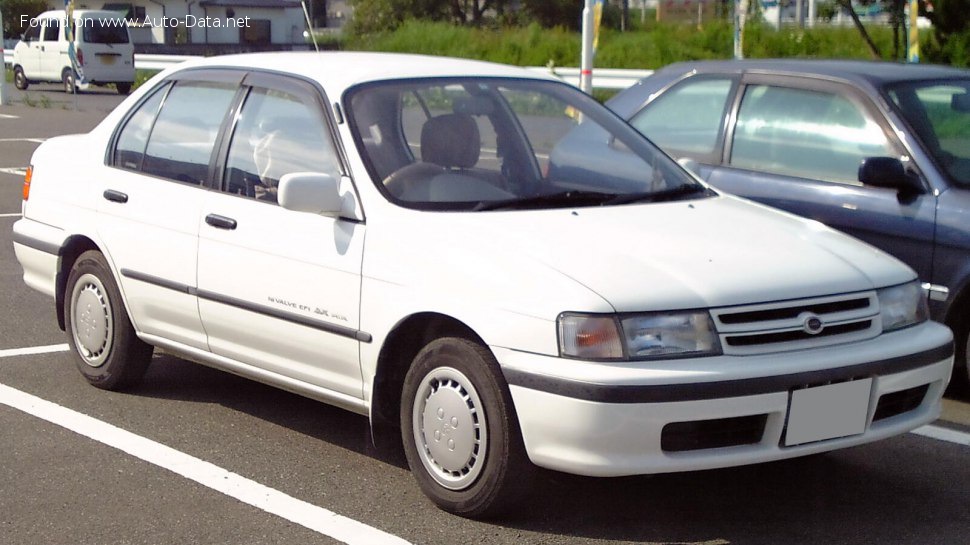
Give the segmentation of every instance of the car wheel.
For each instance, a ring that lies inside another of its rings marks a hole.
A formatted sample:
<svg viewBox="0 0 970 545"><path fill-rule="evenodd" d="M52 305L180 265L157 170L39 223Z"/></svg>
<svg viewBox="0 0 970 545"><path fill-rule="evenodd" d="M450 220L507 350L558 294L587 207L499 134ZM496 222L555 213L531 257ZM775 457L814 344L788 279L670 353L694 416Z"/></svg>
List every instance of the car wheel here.
<svg viewBox="0 0 970 545"><path fill-rule="evenodd" d="M29 83L23 70L19 65L14 68L14 83L16 88L20 90L25 90L29 87Z"/></svg>
<svg viewBox="0 0 970 545"><path fill-rule="evenodd" d="M127 95L131 92L132 84L130 83L116 83L116 87L119 95Z"/></svg>
<svg viewBox="0 0 970 545"><path fill-rule="evenodd" d="M68 278L64 312L66 329L71 347L76 357L77 366L84 377L90 384L103 389L118 390L133 386L139 382L145 373L150 362L153 348L137 337L123 304L119 289L102 254L96 251L87 251L82 254L73 265Z"/></svg>
<svg viewBox="0 0 970 545"><path fill-rule="evenodd" d="M511 507L528 489L535 471L525 452L510 393L495 359L485 347L462 338L441 338L430 343L417 354L405 378L401 408L401 425L406 457L411 470L423 492L439 507L456 515L479 518L497 515Z"/></svg>
<svg viewBox="0 0 970 545"><path fill-rule="evenodd" d="M64 92L68 94L73 94L75 91L75 76L74 71L70 68L65 68L62 72L62 81Z"/></svg>

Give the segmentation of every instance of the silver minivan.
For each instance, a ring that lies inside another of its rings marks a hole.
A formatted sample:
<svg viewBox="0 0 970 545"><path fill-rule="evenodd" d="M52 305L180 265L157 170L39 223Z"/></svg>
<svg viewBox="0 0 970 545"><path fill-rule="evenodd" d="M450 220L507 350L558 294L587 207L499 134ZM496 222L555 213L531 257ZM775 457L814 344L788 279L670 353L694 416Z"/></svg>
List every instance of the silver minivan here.
<svg viewBox="0 0 970 545"><path fill-rule="evenodd" d="M77 62L76 70L72 69L66 24L67 14L62 10L44 12L33 20L14 50L14 81L17 88L23 90L34 82L61 82L66 92L73 93L75 89L83 90L93 85L115 84L120 94L129 94L135 78L134 51L126 22L121 13L112 11L76 10L73 14L74 43Z"/></svg>

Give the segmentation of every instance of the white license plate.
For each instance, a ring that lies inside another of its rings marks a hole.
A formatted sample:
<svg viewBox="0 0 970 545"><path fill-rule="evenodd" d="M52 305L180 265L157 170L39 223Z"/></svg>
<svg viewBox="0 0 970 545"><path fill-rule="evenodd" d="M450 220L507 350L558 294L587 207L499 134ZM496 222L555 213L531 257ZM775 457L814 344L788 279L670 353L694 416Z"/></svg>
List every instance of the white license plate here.
<svg viewBox="0 0 970 545"><path fill-rule="evenodd" d="M117 56L113 55L103 55L101 56L100 57L103 65L114 65L117 60Z"/></svg>
<svg viewBox="0 0 970 545"><path fill-rule="evenodd" d="M860 434L865 431L867 421L872 379L862 379L853 381L793 391L791 399L785 445L790 446Z"/></svg>

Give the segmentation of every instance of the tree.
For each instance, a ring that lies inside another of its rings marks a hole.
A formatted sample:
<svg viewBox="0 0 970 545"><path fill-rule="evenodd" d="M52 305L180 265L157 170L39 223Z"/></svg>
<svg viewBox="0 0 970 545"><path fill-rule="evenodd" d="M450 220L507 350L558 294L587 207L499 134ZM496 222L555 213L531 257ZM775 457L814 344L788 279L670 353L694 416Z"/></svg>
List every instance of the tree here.
<svg viewBox="0 0 970 545"><path fill-rule="evenodd" d="M861 22L858 15L852 5L852 0L836 0L837 4L849 13L854 25L860 33L868 48L873 59L881 59L881 53L862 23ZM866 5L871 4L873 0L869 0L869 2L863 4Z"/></svg>
<svg viewBox="0 0 970 545"><path fill-rule="evenodd" d="M522 0L521 5L530 19L536 21L543 27L561 27L573 29L580 29L581 15L585 4L584 0Z"/></svg>
<svg viewBox="0 0 970 545"><path fill-rule="evenodd" d="M43 12L47 10L47 0L0 0L0 12L2 12L3 22L3 30L5 38L15 38L20 36L25 32L30 20Z"/></svg>

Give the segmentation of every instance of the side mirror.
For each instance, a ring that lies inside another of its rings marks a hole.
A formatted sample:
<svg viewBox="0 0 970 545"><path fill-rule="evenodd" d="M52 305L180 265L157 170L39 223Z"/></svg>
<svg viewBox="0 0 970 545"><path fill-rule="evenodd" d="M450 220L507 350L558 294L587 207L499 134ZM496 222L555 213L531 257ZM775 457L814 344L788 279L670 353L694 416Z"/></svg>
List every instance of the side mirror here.
<svg viewBox="0 0 970 545"><path fill-rule="evenodd" d="M339 217L343 208L343 200L340 194L340 180L330 175L321 173L302 172L286 174L280 179L278 189L278 202L284 209L334 217Z"/></svg>
<svg viewBox="0 0 970 545"><path fill-rule="evenodd" d="M893 189L899 191L901 195L914 196L926 192L917 176L907 173L900 159L892 157L871 157L863 160L858 171L858 180L865 185Z"/></svg>
<svg viewBox="0 0 970 545"><path fill-rule="evenodd" d="M962 92L964 93L954 94L951 98L951 109L957 112L967 113L970 112L970 92Z"/></svg>

